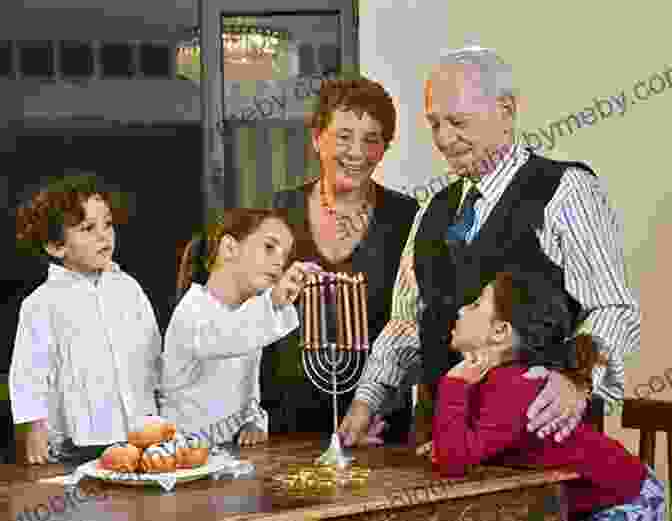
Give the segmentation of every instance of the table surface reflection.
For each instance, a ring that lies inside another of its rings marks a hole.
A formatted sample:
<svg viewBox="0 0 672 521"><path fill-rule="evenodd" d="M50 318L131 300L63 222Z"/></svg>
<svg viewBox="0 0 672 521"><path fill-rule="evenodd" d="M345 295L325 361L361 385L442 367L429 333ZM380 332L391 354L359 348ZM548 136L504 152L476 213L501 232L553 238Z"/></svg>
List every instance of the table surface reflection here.
<svg viewBox="0 0 672 521"><path fill-rule="evenodd" d="M575 479L577 475L561 468L550 470L485 466L474 466L463 479L453 480L441 479L428 461L415 455L409 446L395 446L355 449L349 452L356 458L355 465L371 468L366 486L339 488L328 494L313 493L301 495L289 494L285 486L272 477L288 473L289 466L308 465L328 447L329 439L316 434L274 436L266 445L232 450L241 459L252 462L256 467L255 475L234 480L227 478L218 481L207 479L177 485L173 492L165 492L157 487L130 487L88 479L82 480L78 499L63 500L65 492L63 485L38 482L43 479L64 475L70 470L61 465L32 466L0 465L0 497L9 497L9 519L46 519L46 507L50 513L49 519L131 521L197 520L202 521L235 520L278 520L319 519L351 515L394 507L395 501L418 504L506 491ZM21 517L20 512L29 512L30 516Z"/></svg>

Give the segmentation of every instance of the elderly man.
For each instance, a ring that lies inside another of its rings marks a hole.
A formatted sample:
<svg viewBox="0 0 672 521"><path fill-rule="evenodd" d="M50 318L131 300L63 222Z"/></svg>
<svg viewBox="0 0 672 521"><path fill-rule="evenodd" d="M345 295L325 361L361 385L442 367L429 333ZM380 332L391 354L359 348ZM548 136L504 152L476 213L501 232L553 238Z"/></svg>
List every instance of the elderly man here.
<svg viewBox="0 0 672 521"><path fill-rule="evenodd" d="M537 155L521 144L514 130L518 104L512 87L511 70L492 50L472 46L447 54L432 70L425 89L426 118L432 128L434 144L444 156L457 179L439 192L418 212L403 253L394 291L392 317L377 339L349 412L339 429L346 445L362 444L372 417L417 368L424 368L423 381L431 390L439 378L462 359L460 354L450 350L452 321L456 321L459 308L479 294L484 278L507 266L543 273L558 286L575 306L576 325L590 328L602 351L608 354L609 366L595 369L592 389L579 389L559 372L537 367L529 369L526 378L547 378L547 382L528 412L528 429L543 437L556 432L555 441L561 441L573 431L584 414L590 393L610 403L624 398L623 356L640 348L640 309L626 282L624 261L615 215L594 172L584 164L553 161Z"/></svg>

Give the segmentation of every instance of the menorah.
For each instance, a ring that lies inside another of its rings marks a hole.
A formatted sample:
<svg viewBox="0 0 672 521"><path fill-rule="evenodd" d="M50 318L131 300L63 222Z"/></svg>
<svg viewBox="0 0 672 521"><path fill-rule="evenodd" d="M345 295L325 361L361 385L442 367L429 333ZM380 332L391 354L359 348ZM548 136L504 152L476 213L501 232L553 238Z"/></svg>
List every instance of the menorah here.
<svg viewBox="0 0 672 521"><path fill-rule="evenodd" d="M318 274L311 274L303 291L301 301L301 342L303 349L302 361L305 373L316 387L332 396L334 428L329 449L317 459L317 464L336 465L342 468L354 460L344 456L337 432L338 426L338 396L352 391L359 381L364 368L369 346L366 278L362 273L351 274L322 272Z"/></svg>

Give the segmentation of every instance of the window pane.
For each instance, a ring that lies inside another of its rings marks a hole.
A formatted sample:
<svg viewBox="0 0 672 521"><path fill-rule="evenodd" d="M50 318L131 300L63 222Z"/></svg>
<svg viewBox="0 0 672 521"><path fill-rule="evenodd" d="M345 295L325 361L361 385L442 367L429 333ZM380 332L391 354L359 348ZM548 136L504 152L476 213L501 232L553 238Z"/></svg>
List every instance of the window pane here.
<svg viewBox="0 0 672 521"><path fill-rule="evenodd" d="M169 46L165 45L147 43L140 46L140 67L142 72L145 76L160 77L169 77L171 68L170 66L171 54L171 50Z"/></svg>
<svg viewBox="0 0 672 521"><path fill-rule="evenodd" d="M133 74L132 51L129 44L117 43L108 43L103 45L101 49L102 75L109 77L131 77Z"/></svg>
<svg viewBox="0 0 672 521"><path fill-rule="evenodd" d="M12 55L12 42L7 40L0 40L0 76L11 76L13 72Z"/></svg>
<svg viewBox="0 0 672 521"><path fill-rule="evenodd" d="M247 123L262 120L291 120L302 121L314 102L322 79L332 77L342 72L341 55L341 22L338 14L308 14L298 13L243 17L221 16L221 27L223 35L222 55L224 120Z"/></svg>
<svg viewBox="0 0 672 521"><path fill-rule="evenodd" d="M60 43L61 54L60 55L60 68L62 76L88 77L92 76L94 72L94 54L91 45L85 42L71 41L64 41Z"/></svg>
<svg viewBox="0 0 672 521"><path fill-rule="evenodd" d="M54 75L54 65L52 43L51 41L19 41L21 60L21 68L23 76L32 77L50 77Z"/></svg>

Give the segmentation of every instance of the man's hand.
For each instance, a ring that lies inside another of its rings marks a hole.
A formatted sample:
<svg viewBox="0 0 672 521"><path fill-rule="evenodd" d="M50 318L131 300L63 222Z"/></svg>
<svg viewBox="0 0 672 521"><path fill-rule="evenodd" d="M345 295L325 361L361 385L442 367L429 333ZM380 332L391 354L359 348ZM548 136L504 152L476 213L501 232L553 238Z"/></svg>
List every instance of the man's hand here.
<svg viewBox="0 0 672 521"><path fill-rule="evenodd" d="M436 456L432 441L423 444L416 448L416 454L419 456L423 456L431 459L432 463L437 463Z"/></svg>
<svg viewBox="0 0 672 521"><path fill-rule="evenodd" d="M572 433L579 423L586 409L587 402L585 392L579 389L567 377L556 371L549 371L542 367L532 367L523 376L528 379L537 378L548 378L547 383L534 402L530 405L527 414L529 420L528 431L532 432L538 430L538 437L543 438L555 432L555 442L561 442Z"/></svg>
<svg viewBox="0 0 672 521"><path fill-rule="evenodd" d="M341 437L342 443L347 447L355 445L360 445L364 446L368 444L368 433L371 423L371 414L367 403L359 400L353 400L347 415L343 420L337 432Z"/></svg>
<svg viewBox="0 0 672 521"><path fill-rule="evenodd" d="M25 434L26 446L26 462L30 464L44 464L48 463L48 432L45 420L38 420L25 426L26 430Z"/></svg>
<svg viewBox="0 0 672 521"><path fill-rule="evenodd" d="M433 443L434 442L430 441L421 445L416 448L416 455L421 456L425 456L432 453L433 451Z"/></svg>
<svg viewBox="0 0 672 521"><path fill-rule="evenodd" d="M243 426L239 432L238 441L238 445L243 446L252 446L268 441L268 434L255 425L250 423Z"/></svg>

